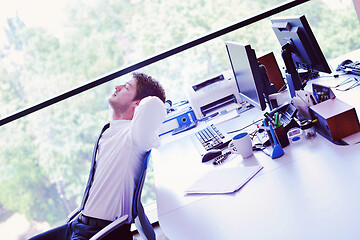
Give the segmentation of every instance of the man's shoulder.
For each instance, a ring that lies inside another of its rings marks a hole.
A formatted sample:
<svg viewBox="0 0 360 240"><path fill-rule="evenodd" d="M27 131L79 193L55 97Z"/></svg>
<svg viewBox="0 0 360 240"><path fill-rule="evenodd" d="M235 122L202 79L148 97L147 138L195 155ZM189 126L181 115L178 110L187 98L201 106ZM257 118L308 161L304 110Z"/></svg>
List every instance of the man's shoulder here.
<svg viewBox="0 0 360 240"><path fill-rule="evenodd" d="M152 105L156 106L155 105L159 106L164 107L164 103L160 100L160 98L153 96L149 96L144 98L140 101L140 104L144 105L144 104L148 105Z"/></svg>
<svg viewBox="0 0 360 240"><path fill-rule="evenodd" d="M163 114L165 118L166 113L165 106L163 102L157 97L151 96L148 97L146 97L140 101L140 103L138 107L140 111L145 111L149 112L153 114L159 114L162 116ZM142 110L140 110L140 109L144 109Z"/></svg>

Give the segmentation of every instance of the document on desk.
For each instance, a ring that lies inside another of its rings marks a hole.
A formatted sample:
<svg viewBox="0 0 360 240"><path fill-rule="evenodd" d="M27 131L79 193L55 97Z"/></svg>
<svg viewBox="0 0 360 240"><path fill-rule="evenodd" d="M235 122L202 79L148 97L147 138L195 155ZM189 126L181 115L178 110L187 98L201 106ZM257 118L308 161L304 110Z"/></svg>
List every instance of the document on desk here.
<svg viewBox="0 0 360 240"><path fill-rule="evenodd" d="M237 167L231 168L215 169L210 171L206 173L192 185L184 191L187 194L219 194L232 193L237 191L240 189L256 175L263 167L259 166L242 167Z"/></svg>

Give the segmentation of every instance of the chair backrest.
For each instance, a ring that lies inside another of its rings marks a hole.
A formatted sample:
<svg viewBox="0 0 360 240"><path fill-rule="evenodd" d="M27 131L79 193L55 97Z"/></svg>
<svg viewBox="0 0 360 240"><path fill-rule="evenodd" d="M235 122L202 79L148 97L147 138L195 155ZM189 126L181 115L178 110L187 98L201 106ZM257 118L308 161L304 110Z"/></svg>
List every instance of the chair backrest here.
<svg viewBox="0 0 360 240"><path fill-rule="evenodd" d="M149 240L154 240L156 239L154 231L152 226L145 213L143 206L141 202L141 195L146 176L146 172L150 158L151 150L146 153L144 160L142 164L142 169L140 177L134 193L132 210L133 218L133 222L135 222L136 227L140 235L144 237Z"/></svg>
<svg viewBox="0 0 360 240"><path fill-rule="evenodd" d="M132 222L134 222L138 231L142 238L149 240L155 240L156 236L152 226L150 222L145 214L144 209L141 202L141 195L146 176L146 172L148 165L150 157L150 150L145 155L142 163L141 172L139 179L134 192L132 207ZM119 218L107 226L91 238L90 240L101 240L111 232L126 223L127 218L127 214L123 219Z"/></svg>

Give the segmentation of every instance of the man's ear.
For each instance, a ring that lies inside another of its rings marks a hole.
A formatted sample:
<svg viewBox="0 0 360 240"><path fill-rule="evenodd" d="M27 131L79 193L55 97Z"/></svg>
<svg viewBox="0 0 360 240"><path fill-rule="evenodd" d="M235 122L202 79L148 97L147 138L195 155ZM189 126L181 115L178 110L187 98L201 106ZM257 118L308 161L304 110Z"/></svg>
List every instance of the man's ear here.
<svg viewBox="0 0 360 240"><path fill-rule="evenodd" d="M141 100L135 100L134 102L134 106L137 107L140 103Z"/></svg>

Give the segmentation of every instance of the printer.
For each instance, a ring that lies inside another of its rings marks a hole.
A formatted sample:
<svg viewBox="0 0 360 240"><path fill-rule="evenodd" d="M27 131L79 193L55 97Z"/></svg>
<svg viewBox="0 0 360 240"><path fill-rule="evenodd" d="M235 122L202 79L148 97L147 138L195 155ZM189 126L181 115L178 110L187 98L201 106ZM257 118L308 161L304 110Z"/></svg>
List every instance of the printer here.
<svg viewBox="0 0 360 240"><path fill-rule="evenodd" d="M211 113L215 112L215 111L219 112L223 110L232 104L236 104L241 103L242 99L240 97L233 73L231 70L229 70L221 73L221 74L214 76L209 79L196 83L193 85L188 87L186 92L188 100L194 112L197 119L200 120L206 117Z"/></svg>

